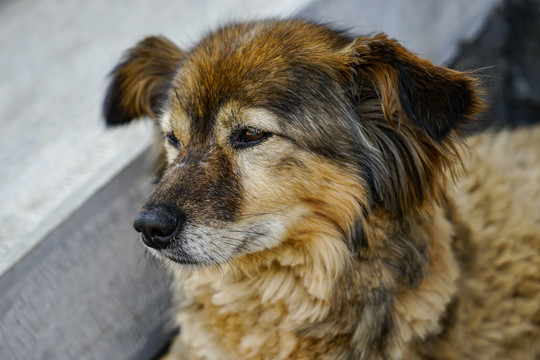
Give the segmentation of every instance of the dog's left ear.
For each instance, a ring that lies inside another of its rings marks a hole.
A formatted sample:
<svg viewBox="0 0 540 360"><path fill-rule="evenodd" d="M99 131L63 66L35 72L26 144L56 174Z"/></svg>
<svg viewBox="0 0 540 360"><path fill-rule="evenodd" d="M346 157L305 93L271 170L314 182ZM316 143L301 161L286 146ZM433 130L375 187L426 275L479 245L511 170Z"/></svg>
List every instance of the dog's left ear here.
<svg viewBox="0 0 540 360"><path fill-rule="evenodd" d="M152 36L141 41L133 48L128 51L125 58L111 73L111 81L107 91L103 107L104 116L107 124L112 125L124 124L137 117L149 116L155 119L161 103L166 96L170 82L174 76L182 58L184 58L184 52L166 38Z"/></svg>
<svg viewBox="0 0 540 360"><path fill-rule="evenodd" d="M384 33L371 37L364 37L356 38L346 49L350 60L361 81L370 80L382 101L383 111L387 121L392 122L392 116L396 111L400 112L437 142L442 141L452 130L461 131L482 108L482 103L479 99L477 87L475 79L461 72L434 65L429 61L422 59L408 51L396 41L388 38Z"/></svg>

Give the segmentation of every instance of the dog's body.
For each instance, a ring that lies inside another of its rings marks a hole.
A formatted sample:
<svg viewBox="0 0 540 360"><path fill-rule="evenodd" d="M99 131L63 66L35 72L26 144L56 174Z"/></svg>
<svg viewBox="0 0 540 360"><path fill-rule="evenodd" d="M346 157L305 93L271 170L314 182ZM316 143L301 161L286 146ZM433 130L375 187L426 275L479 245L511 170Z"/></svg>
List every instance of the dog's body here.
<svg viewBox="0 0 540 360"><path fill-rule="evenodd" d="M111 125L149 114L158 120L167 140L168 166L158 186L134 224L153 253L173 261L179 281L181 334L168 357L178 359L535 359L540 350L540 128L481 135L468 140L470 150L461 144L460 131L481 108L474 80L467 75L433 65L413 55L385 36L353 38L321 26L294 20L233 24L213 33L187 54L163 38L149 38L136 46L114 72L105 105L106 118ZM461 160L465 163L466 175L461 177Z"/></svg>

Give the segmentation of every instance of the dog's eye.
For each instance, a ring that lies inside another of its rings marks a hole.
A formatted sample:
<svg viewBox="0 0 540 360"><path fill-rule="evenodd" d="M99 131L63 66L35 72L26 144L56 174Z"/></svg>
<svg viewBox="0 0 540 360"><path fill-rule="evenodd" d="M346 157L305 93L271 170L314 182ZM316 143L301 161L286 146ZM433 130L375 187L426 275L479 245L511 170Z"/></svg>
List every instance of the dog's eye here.
<svg viewBox="0 0 540 360"><path fill-rule="evenodd" d="M167 142L172 146L177 148L180 146L180 142L179 141L174 134L170 133L165 135Z"/></svg>
<svg viewBox="0 0 540 360"><path fill-rule="evenodd" d="M233 137L233 145L238 148L243 148L251 146L257 144L261 142L270 136L270 133L265 132L261 130L250 127L241 130L236 133Z"/></svg>

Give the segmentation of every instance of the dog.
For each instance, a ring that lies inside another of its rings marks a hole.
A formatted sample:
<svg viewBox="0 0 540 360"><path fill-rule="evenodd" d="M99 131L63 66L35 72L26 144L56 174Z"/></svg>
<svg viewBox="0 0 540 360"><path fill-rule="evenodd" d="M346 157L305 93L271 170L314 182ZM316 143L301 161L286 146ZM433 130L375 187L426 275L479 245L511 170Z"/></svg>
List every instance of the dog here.
<svg viewBox="0 0 540 360"><path fill-rule="evenodd" d="M384 34L358 37L312 22L290 19L232 23L209 34L187 52L163 37L148 37L131 49L112 72L103 113L109 125L123 124L140 117L152 117L162 130L166 161L162 177L133 224L151 253L167 262L175 274L180 303L175 312L182 331L165 358L169 359L538 359L540 355L540 127L465 136L483 107L481 86L472 74L440 67L418 57Z"/></svg>

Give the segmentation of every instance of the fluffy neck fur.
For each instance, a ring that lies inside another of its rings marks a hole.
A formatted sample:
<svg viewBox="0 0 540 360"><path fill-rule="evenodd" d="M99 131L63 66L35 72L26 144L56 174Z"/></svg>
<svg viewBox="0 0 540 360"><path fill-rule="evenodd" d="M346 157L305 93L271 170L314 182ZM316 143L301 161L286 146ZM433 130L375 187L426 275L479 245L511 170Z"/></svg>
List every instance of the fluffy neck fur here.
<svg viewBox="0 0 540 360"><path fill-rule="evenodd" d="M184 280L187 311L180 313L183 342L191 345L198 356L210 359L238 358L249 359L310 359L314 358L343 359L396 359L413 356L413 346L429 335L435 335L441 331L439 321L455 293L458 267L451 248L454 230L448 218L448 210L436 205L428 214L419 214L398 228L374 215L365 219L365 227L369 231L372 245L369 252L353 255L342 239L343 235L338 226L327 219L305 219L303 229L297 229L280 248L269 250L262 254L246 256L225 267L200 271Z"/></svg>

